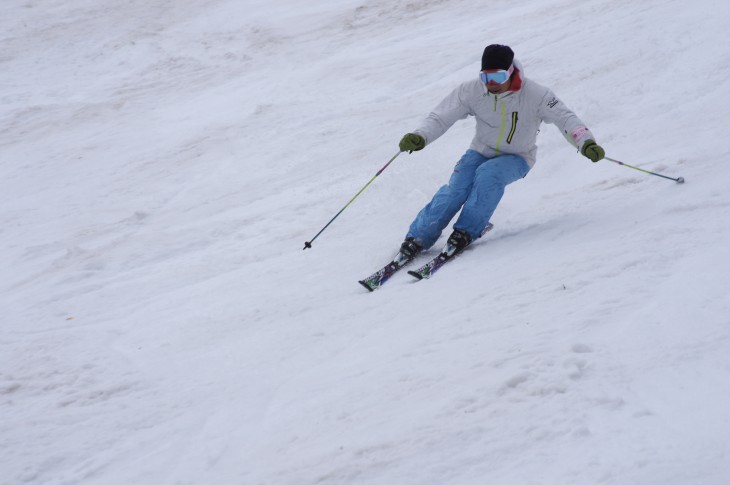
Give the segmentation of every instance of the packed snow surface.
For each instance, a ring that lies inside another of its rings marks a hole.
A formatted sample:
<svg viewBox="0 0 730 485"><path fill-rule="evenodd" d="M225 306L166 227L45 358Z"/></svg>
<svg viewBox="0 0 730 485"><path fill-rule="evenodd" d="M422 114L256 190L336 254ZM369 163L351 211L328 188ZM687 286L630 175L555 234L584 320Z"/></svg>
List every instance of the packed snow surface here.
<svg viewBox="0 0 730 485"><path fill-rule="evenodd" d="M326 0L312 3L293 0L17 0L0 5L0 479L1 485L272 484L728 485L730 479L730 146L726 140L730 95L730 3L713 0L514 0L508 3L467 0ZM424 151L400 155L305 252L302 248L396 152L398 141L460 82L476 77L485 44L511 44L530 78L552 88L589 126L612 159L687 181L682 185L604 160L594 165L569 146L555 127L542 125L537 164L526 179L510 186L492 221L496 228L429 280L416 282L403 271L372 295L356 283L393 257L413 217L443 182L472 139L474 119L462 121Z"/></svg>

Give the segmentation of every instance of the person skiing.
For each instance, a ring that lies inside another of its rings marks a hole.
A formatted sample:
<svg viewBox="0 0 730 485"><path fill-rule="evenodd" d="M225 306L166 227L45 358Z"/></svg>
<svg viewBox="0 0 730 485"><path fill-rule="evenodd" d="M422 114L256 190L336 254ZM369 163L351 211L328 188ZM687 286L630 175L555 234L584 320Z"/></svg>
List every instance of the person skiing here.
<svg viewBox="0 0 730 485"><path fill-rule="evenodd" d="M459 253L491 227L490 220L503 195L506 186L526 176L536 161L536 139L539 128L543 121L556 125L570 143L580 150L581 154L595 163L605 157L605 152L586 125L549 89L525 77L523 67L509 46L493 44L484 48L479 77L462 83L437 105L416 130L403 136L399 144L400 150L410 152L421 150L444 134L457 121L471 115L476 118L476 132L469 148L457 163L448 182L437 191L430 202L420 211L410 226L396 259L401 266L435 244L444 229L461 208L461 212L441 254L446 258L450 258Z"/></svg>
<svg viewBox="0 0 730 485"><path fill-rule="evenodd" d="M426 278L491 228L490 220L503 195L506 185L525 177L535 163L537 150L536 139L542 121L556 125L571 144L580 150L581 154L595 163L605 157L605 152L586 125L549 89L525 77L523 67L509 46L493 44L484 49L479 77L462 83L437 105L416 130L404 135L399 143L400 153L421 150L444 134L457 121L471 115L476 118L476 132L469 148L457 163L447 184L441 187L411 223L405 239L393 261L359 283L370 291L379 288L397 271L423 251L433 246L453 217L461 210L446 244L439 255L410 274L419 279Z"/></svg>

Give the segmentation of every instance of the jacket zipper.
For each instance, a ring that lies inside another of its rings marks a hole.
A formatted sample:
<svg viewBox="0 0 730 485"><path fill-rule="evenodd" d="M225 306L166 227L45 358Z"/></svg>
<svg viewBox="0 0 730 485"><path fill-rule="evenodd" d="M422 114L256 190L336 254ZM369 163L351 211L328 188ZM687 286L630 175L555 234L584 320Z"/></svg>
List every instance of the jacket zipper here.
<svg viewBox="0 0 730 485"><path fill-rule="evenodd" d="M499 155L501 142L504 134L506 122L506 109L504 99L501 104L501 124L499 136L497 142L495 149L495 155ZM496 110L496 94L495 96L495 112Z"/></svg>

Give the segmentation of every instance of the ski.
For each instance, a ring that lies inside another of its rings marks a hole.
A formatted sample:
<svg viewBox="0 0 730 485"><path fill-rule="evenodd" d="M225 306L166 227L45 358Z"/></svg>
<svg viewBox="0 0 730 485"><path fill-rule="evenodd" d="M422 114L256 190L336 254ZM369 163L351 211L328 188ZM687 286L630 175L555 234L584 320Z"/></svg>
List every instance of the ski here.
<svg viewBox="0 0 730 485"><path fill-rule="evenodd" d="M460 251L457 251L455 247L447 243L442 252L419 268L408 272L412 276L420 280L429 278L444 265L463 252L464 248ZM489 231L494 227L490 222L483 232L482 235Z"/></svg>
<svg viewBox="0 0 730 485"><path fill-rule="evenodd" d="M413 260L415 258L409 258L405 255L401 253L397 254L393 261L392 261L376 272L367 278L359 281L360 284L371 292L383 285L391 276Z"/></svg>
<svg viewBox="0 0 730 485"><path fill-rule="evenodd" d="M430 278L433 274L445 264L456 256L456 254L449 256L446 252L442 252L422 266L415 270L409 271L407 273L419 280Z"/></svg>

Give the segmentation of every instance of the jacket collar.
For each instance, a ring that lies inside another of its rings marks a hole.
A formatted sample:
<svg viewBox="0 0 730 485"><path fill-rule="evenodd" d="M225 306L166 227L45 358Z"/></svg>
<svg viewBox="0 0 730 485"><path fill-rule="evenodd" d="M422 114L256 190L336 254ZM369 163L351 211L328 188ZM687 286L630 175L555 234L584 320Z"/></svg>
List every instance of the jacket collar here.
<svg viewBox="0 0 730 485"><path fill-rule="evenodd" d="M521 72L516 66L513 75L509 91L511 92L515 92L520 90L522 86L522 79Z"/></svg>

